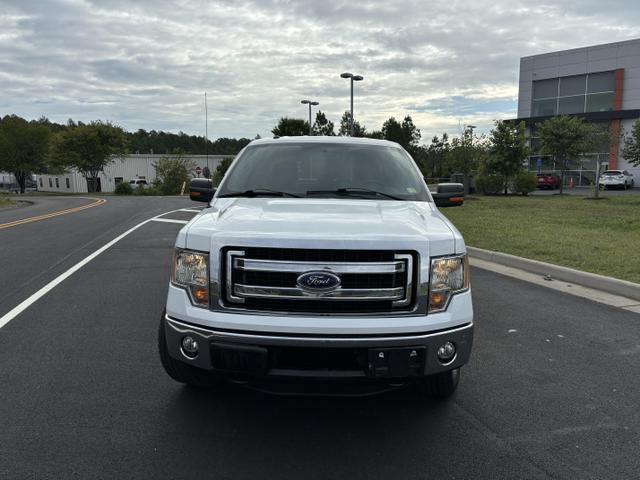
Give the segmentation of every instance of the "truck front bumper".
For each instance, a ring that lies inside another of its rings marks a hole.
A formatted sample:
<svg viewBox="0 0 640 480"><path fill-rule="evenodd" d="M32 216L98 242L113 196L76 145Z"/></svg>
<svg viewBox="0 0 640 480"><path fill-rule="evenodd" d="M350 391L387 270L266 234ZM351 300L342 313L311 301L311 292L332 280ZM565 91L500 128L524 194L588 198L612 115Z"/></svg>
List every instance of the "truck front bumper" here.
<svg viewBox="0 0 640 480"><path fill-rule="evenodd" d="M196 326L165 314L163 322L169 354L174 358L196 367L233 379L245 381L255 377L326 379L362 379L387 380L426 376L458 368L468 361L472 347L473 323L431 332L387 335L347 335L333 336L310 334L267 333L213 329ZM438 348L448 342L455 346L454 357L445 361L438 358ZM188 336L198 344L197 354L185 352L182 347L183 341Z"/></svg>

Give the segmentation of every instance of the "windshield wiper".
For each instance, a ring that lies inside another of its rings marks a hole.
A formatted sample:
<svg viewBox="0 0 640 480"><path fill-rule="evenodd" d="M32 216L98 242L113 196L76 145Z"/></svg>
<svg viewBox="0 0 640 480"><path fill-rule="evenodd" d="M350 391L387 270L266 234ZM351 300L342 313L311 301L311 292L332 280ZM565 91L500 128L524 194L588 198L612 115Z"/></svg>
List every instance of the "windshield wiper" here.
<svg viewBox="0 0 640 480"><path fill-rule="evenodd" d="M225 193L217 196L217 198L238 197L249 197L268 196L272 196L291 197L300 198L300 196L298 195L286 192L267 189L252 189L244 191Z"/></svg>
<svg viewBox="0 0 640 480"><path fill-rule="evenodd" d="M373 195L382 196L390 199L397 200L405 200L401 198L387 193L386 193L364 188L350 187L345 188L339 188L335 190L314 190L306 191L307 195L322 194L328 194L345 195L349 196L354 195Z"/></svg>

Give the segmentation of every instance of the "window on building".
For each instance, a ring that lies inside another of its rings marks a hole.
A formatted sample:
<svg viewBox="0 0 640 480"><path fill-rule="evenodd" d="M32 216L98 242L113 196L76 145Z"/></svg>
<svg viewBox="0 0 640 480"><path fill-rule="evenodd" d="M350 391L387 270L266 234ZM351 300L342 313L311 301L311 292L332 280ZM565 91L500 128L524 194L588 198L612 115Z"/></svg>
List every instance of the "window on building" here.
<svg viewBox="0 0 640 480"><path fill-rule="evenodd" d="M66 188L69 189L70 189L70 182L69 178L64 179L66 180Z"/></svg>
<svg viewBox="0 0 640 480"><path fill-rule="evenodd" d="M589 74L588 77L587 93L592 93L613 92L615 88L614 81L614 71L608 72L602 72Z"/></svg>
<svg viewBox="0 0 640 480"><path fill-rule="evenodd" d="M586 111L591 112L608 111L613 109L613 93L600 93L594 94L587 95Z"/></svg>
<svg viewBox="0 0 640 480"><path fill-rule="evenodd" d="M51 189L53 185L52 184L52 180L51 178L47 179L49 180L49 186Z"/></svg>
<svg viewBox="0 0 640 480"><path fill-rule="evenodd" d="M558 77L553 79L543 80L533 82L533 100L549 98L554 98L558 97Z"/></svg>
<svg viewBox="0 0 640 480"><path fill-rule="evenodd" d="M59 178L56 177L55 180L56 188L59 188Z"/></svg>
<svg viewBox="0 0 640 480"><path fill-rule="evenodd" d="M613 109L614 72L611 71L533 81L532 116L552 116L558 114L570 114L605 111Z"/></svg>
<svg viewBox="0 0 640 480"><path fill-rule="evenodd" d="M580 96L561 97L559 98L558 111L559 114L564 114L583 113L585 108L585 95L578 95Z"/></svg>
<svg viewBox="0 0 640 480"><path fill-rule="evenodd" d="M541 116L552 116L557 114L557 98L552 98L554 99L538 100L533 102L533 109L532 116L536 117Z"/></svg>
<svg viewBox="0 0 640 480"><path fill-rule="evenodd" d="M586 75L579 75L577 76L563 77L559 79L560 81L559 96L561 97L577 95L584 95L586 90Z"/></svg>
<svg viewBox="0 0 640 480"><path fill-rule="evenodd" d="M43 187L43 182L42 178L39 178L39 183L40 187Z"/></svg>
<svg viewBox="0 0 640 480"><path fill-rule="evenodd" d="M123 177L114 177L114 183L116 184L123 183Z"/></svg>

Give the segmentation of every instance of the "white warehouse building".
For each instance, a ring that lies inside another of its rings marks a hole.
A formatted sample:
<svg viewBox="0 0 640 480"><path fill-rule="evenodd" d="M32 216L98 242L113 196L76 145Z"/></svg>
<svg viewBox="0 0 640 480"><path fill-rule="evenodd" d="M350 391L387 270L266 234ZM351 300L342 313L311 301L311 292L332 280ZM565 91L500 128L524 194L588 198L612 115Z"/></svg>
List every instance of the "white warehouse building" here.
<svg viewBox="0 0 640 480"><path fill-rule="evenodd" d="M133 180L146 180L147 184L153 183L156 179L155 163L162 158L168 156L165 154L132 154L120 159L116 159L104 168L103 172L99 175L97 192L113 192L116 184ZM75 170L60 174L48 174L38 175L37 186L39 191L55 192L78 193L88 192L87 181L84 176ZM194 166L192 173L193 177L203 176L198 173L198 168L201 172L207 165L212 175L223 158L233 158L233 155L183 155L182 158L192 161Z"/></svg>

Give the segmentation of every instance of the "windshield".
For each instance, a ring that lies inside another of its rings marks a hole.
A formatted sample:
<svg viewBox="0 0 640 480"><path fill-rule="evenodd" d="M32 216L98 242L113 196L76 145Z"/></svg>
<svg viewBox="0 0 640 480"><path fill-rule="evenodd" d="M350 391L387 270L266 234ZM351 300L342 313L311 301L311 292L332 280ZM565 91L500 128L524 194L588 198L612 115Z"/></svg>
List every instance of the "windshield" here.
<svg viewBox="0 0 640 480"><path fill-rule="evenodd" d="M283 192L292 196L306 196L315 198L345 196L356 198L374 198L384 200L403 200L426 201L430 200L423 181L411 157L399 148L376 145L282 143L248 147L227 175L216 196L229 196L239 192L255 192L254 197L261 191Z"/></svg>

